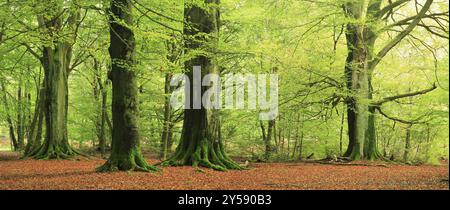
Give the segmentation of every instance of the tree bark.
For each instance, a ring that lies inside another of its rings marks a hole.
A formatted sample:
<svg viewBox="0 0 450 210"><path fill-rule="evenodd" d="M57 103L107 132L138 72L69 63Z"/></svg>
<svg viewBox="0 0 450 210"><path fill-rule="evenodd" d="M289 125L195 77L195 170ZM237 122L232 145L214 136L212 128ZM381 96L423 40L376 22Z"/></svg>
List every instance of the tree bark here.
<svg viewBox="0 0 450 210"><path fill-rule="evenodd" d="M240 169L241 167L228 157L224 150L224 146L221 138L219 109L207 109L203 106L196 108L193 105L195 100L200 100L208 88L202 86L200 97L194 97L194 81L194 66L200 66L202 70L201 74L202 78L207 74L212 73L219 74L219 68L208 55L197 55L185 63L185 68L188 70L187 75L191 82L189 90L191 94L185 99L190 101L190 107L184 109L184 119L181 139L174 155L162 163L162 165L191 165L194 167L201 166L218 170L223 171L227 169ZM198 40L186 39L186 48L193 50L214 50L216 45L219 31L219 10L217 6L220 4L220 0L205 0L207 9L196 5L185 5L185 22L189 24L184 26L184 33L188 38L197 37L202 37ZM213 49L204 49L211 44Z"/></svg>
<svg viewBox="0 0 450 210"><path fill-rule="evenodd" d="M62 15L65 11L59 3L47 0L42 2L50 5L43 15L38 16L39 27L43 28L46 35L51 42L45 44L42 48L43 53L40 60L44 70L44 82L45 86L44 91L45 96L43 100L45 124L46 131L44 141L40 147L30 153L29 156L36 159L66 159L81 154L72 148L69 144L67 132L68 90L68 76L70 72L70 64L72 56L72 46L74 41L66 38L62 39L58 35L62 33L65 26L69 28L75 33L75 27L80 14L76 11L71 11L68 18L64 20Z"/></svg>
<svg viewBox="0 0 450 210"><path fill-rule="evenodd" d="M110 44L109 51L112 63L111 70L109 77L112 82L112 105L113 119L112 148L111 155L105 164L97 169L99 172L122 171L128 171L132 170L143 171L150 171L157 170L155 167L148 164L142 155L140 149L140 139L138 123L139 118L138 99L138 90L135 69L135 40L133 31L130 27L134 24L132 16L132 6L129 0L111 0L111 10L109 15L110 33Z"/></svg>
<svg viewBox="0 0 450 210"><path fill-rule="evenodd" d="M366 24L371 24L376 23L382 20L379 14L383 13L381 7L381 1L377 0L372 1L368 0L349 3L343 6L347 16L359 21L359 24L349 23L347 27L346 35L349 54L347 58L346 65L345 74L347 78L347 88L349 91L349 96L347 100L347 109L349 133L349 146L344 156L349 157L354 160L359 159L365 159L374 160L383 158L377 147L376 128L376 110L379 110L379 104L373 104L370 102L363 102L373 100L372 74L374 70L384 56L391 50L414 29L429 9L434 0L427 0L420 11L418 15L412 18L412 22L401 32L395 37L375 56L374 50L376 41L378 37L376 32ZM408 93L403 97L409 97ZM395 7L396 3L391 5Z"/></svg>
<svg viewBox="0 0 450 210"><path fill-rule="evenodd" d="M377 155L376 148L372 146L377 144L373 142L375 134L375 109L369 106L368 101L372 96L372 90L370 82L371 78L371 69L369 69L369 63L372 57L376 37L366 22L357 24L349 23L346 31L348 54L346 62L345 73L347 80L347 87L349 96L347 100L347 118L348 126L349 144L344 156L354 160L367 158L365 152L372 151ZM363 1L355 3L347 4L345 8L346 15L356 20L365 20L369 13L371 14L379 9L379 1L370 2L368 1Z"/></svg>

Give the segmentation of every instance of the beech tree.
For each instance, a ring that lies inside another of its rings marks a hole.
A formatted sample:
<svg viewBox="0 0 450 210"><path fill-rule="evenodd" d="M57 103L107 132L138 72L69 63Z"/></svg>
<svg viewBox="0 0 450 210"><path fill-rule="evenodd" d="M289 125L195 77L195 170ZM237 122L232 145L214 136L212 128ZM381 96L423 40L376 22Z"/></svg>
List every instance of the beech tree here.
<svg viewBox="0 0 450 210"><path fill-rule="evenodd" d="M132 6L129 0L112 0L110 6L109 20L110 28L110 45L109 49L112 65L109 74L109 78L112 82L112 109L113 117L112 121L113 125L112 134L112 149L110 157L105 164L96 170L102 172L115 171L119 170L124 171L134 170L139 171L153 171L158 169L148 164L142 155L140 149L140 138L138 126L139 109L138 104L138 89L135 70L135 46L136 46L134 34L132 27L134 23L133 20Z"/></svg>
<svg viewBox="0 0 450 210"><path fill-rule="evenodd" d="M44 80L42 86L43 95L41 93L39 99L43 105L37 106L32 130L33 130L29 143L26 156L38 159L69 158L80 153L73 149L69 144L67 129L68 95L68 78L72 68L71 63L73 46L76 40L77 30L80 23L80 14L79 9L68 3L58 1L46 0L37 5L40 12L37 17L38 23L42 37L41 55L34 51L31 46L26 43L22 43L35 57L39 59L44 70ZM41 130L41 125L42 121L37 113L44 112L45 124L45 137L43 143L37 147ZM69 4L68 8L65 4Z"/></svg>
<svg viewBox="0 0 450 210"><path fill-rule="evenodd" d="M221 137L221 130L219 110L215 109L206 109L203 105L198 109L194 109L194 100L200 100L200 105L204 93L209 89L206 87L201 87L201 97L195 97L193 93L194 89L194 83L190 82L189 93L186 99L190 106L184 110L184 119L180 143L172 157L165 161L162 165L172 165L177 166L184 165L201 166L217 170L236 169L241 169L241 167L228 157L225 152ZM202 77L208 74L213 73L220 74L220 68L218 64L213 58L214 50L217 44L218 35L220 26L220 0L205 0L203 5L198 5L190 3L185 3L184 19L185 23L184 30L185 44L185 48L193 54L192 58L185 62L185 68L190 81L194 81L194 67L201 67L201 73ZM196 50L207 50L207 55L196 52Z"/></svg>
<svg viewBox="0 0 450 210"><path fill-rule="evenodd" d="M427 14L434 0L427 0L419 11L417 15L395 22L394 24L378 30L375 26L386 20L389 16L393 15L395 8L411 1L407 0L399 0L382 7L383 0L365 0L363 1L349 1L344 6L344 12L352 21L346 25L346 33L348 49L348 56L346 62L345 74L347 79L347 87L349 92L349 96L346 100L347 105L349 144L345 156L353 160L362 159L379 159L383 157L378 151L376 139L376 128L375 123L377 110L381 112L381 105L385 103L407 97L411 97L427 93L436 89L436 85L432 83L431 88L413 93L402 94L397 96L387 97L378 101L373 98L373 92L372 77L377 66L381 61L391 50L414 30L418 25L428 27L421 22L425 18L432 18L443 14ZM394 27L406 25L406 27L402 30L377 53L375 45L380 34Z"/></svg>

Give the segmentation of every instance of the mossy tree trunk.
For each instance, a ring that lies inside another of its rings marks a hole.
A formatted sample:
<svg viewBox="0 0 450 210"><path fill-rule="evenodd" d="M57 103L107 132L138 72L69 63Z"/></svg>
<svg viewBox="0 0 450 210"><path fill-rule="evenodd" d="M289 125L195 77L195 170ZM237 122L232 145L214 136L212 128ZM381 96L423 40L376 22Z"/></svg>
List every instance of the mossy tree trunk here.
<svg viewBox="0 0 450 210"><path fill-rule="evenodd" d="M68 95L68 76L70 72L70 64L72 56L72 47L75 37L76 30L75 30L79 17L78 11L70 11L66 20L64 17L66 12L58 2L46 0L42 2L48 6L44 12L46 14L37 16L39 25L43 30L44 35L42 36L46 44L42 48L43 54L41 58L41 62L44 70L44 89L43 106L45 122L45 136L44 141L40 147L31 152L28 156L37 159L49 159L70 158L81 153L73 149L69 144L67 129ZM59 36L64 33L70 33L72 39Z"/></svg>
<svg viewBox="0 0 450 210"><path fill-rule="evenodd" d="M105 164L97 169L100 172L119 171L128 171L132 170L141 171L149 171L157 169L147 163L141 153L140 148L140 140L138 124L139 117L138 100L138 90L135 72L135 40L133 31L130 27L133 25L132 8L130 1L126 0L111 0L109 19L110 29L110 44L109 51L112 63L111 70L109 77L112 82L112 107L113 117L112 148L111 155Z"/></svg>
<svg viewBox="0 0 450 210"><path fill-rule="evenodd" d="M210 55L197 55L185 63L185 67L187 71L187 75L191 81L189 91L191 91L190 98L186 98L190 103L190 108L184 109L184 119L181 138L180 142L173 156L161 164L175 166L186 165L190 165L194 167L201 166L218 170L223 171L227 169L241 169L241 167L228 157L224 150L224 147L221 136L221 130L219 110L215 109L206 109L203 105L198 109L193 109L194 100L202 100L201 97L209 88L202 86L200 97L194 97L193 91L194 89L194 66L200 66L202 79L206 74L212 73L219 74L219 68L213 61ZM201 8L195 5L185 5L185 23L189 24L184 27L184 35L191 39L185 40L187 49L192 50L205 50L211 53L215 48L218 36L219 28L219 0L205 0L206 8ZM192 41L191 37L198 37Z"/></svg>
<svg viewBox="0 0 450 210"><path fill-rule="evenodd" d="M349 143L348 148L344 156L348 157L353 160L362 159L376 160L384 158L378 150L376 132L376 115L382 103L373 103L373 96L374 92L372 84L372 78L373 72L385 55L390 51L415 28L429 9L434 0L427 0L417 15L411 18L411 21L408 26L382 48L382 50L376 54L374 52L375 44L379 35L370 24L374 25L382 22L385 14L407 1L400 1L392 3L381 9L382 0L365 0L363 1L348 3L344 6L344 10L347 16L355 20L357 23L348 23L346 32L348 52L346 63L345 73L347 81L347 87L349 96L346 101L348 126ZM400 98L413 96L426 93L435 89L431 89L410 94L406 94L388 98L383 103L391 101Z"/></svg>
<svg viewBox="0 0 450 210"><path fill-rule="evenodd" d="M45 84L43 105L45 112L44 116L46 129L44 142L40 147L29 155L37 159L48 159L69 158L78 154L69 144L67 132L67 119L68 97L68 72L67 70L68 62L70 62L71 52L70 46L62 43L58 43L53 47L44 47L44 54L43 59L46 64L44 68L45 72Z"/></svg>
<svg viewBox="0 0 450 210"><path fill-rule="evenodd" d="M347 80L347 87L349 91L349 96L347 100L348 129L349 139L349 147L344 155L353 160L356 160L364 158L364 153L366 134L368 127L368 114L369 78L369 62L371 50L368 40L369 32L370 30L364 21L366 20L369 9L369 0L351 3L350 3L345 6L345 11L348 17L352 18L359 21L359 24L348 23L346 34L349 53L347 59L345 73Z"/></svg>

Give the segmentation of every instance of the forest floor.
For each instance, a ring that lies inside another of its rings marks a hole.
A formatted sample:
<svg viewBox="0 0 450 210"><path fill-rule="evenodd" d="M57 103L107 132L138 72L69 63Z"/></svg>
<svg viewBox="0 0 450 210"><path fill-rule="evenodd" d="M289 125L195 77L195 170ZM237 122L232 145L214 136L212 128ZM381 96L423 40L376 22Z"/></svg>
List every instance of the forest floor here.
<svg viewBox="0 0 450 210"><path fill-rule="evenodd" d="M163 168L162 172L150 173L134 172L96 173L94 169L104 163L105 160L99 158L85 159L77 161L63 160L40 161L34 160L20 160L17 153L5 152L0 152L0 190L9 189L103 189L150 189L165 190L174 189L191 190L195 189L252 190L258 189L275 190L282 190L287 189L291 190L340 189L399 189L404 190L415 189L436 189L449 190L449 168L448 163L438 166L414 166L387 164L362 163L347 165L338 165L300 162L296 163L254 163L249 170L220 172L206 169L198 170L191 167L175 167ZM149 159L149 163L158 163L156 159Z"/></svg>

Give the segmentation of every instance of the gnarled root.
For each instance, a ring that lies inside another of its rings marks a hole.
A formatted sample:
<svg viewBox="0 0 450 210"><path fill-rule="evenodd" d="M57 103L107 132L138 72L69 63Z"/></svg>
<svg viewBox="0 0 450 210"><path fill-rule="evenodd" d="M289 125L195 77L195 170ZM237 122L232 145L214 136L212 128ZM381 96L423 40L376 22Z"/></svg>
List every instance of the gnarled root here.
<svg viewBox="0 0 450 210"><path fill-rule="evenodd" d="M87 155L83 154L70 146L71 145L65 144L58 145L56 144L45 144L45 143L38 147L34 150L28 154L23 157L26 158L31 158L39 160L60 159L71 159L76 156L81 156L88 157Z"/></svg>
<svg viewBox="0 0 450 210"><path fill-rule="evenodd" d="M112 154L105 164L101 166L96 169L97 172L108 172L125 171L129 171L150 172L159 171L159 169L158 168L147 163L140 153L136 153L132 152L128 157L119 155L114 155Z"/></svg>
<svg viewBox="0 0 450 210"><path fill-rule="evenodd" d="M236 163L230 158L226 155L222 148L220 144L213 145L209 143L205 140L199 142L199 144L195 150L189 149L184 150L184 149L177 148L176 154L167 160L159 164L162 166L179 166L190 165L194 167L198 167L199 166L213 169L218 171L235 170L241 170L245 168Z"/></svg>

